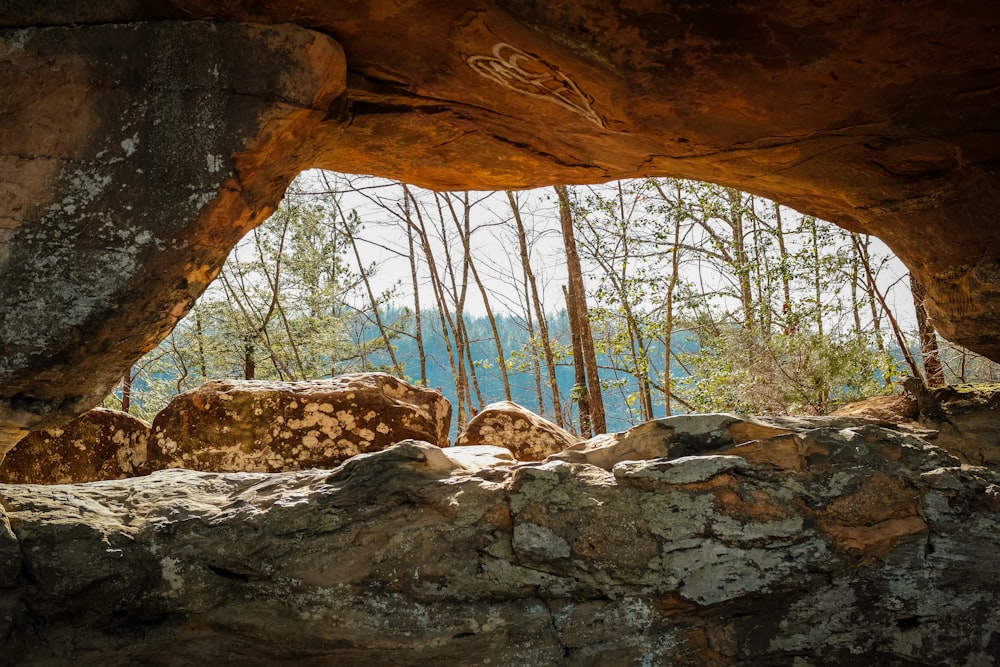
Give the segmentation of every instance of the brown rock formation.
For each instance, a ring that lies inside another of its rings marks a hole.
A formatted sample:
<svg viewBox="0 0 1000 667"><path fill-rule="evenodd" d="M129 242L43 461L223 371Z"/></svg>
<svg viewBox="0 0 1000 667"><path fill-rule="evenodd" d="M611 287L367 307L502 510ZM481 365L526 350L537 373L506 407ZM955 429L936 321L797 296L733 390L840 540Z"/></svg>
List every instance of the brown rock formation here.
<svg viewBox="0 0 1000 667"><path fill-rule="evenodd" d="M589 0L567 3L404 0L395 3L310 0L223 4L192 0L57 3L13 0L0 18L0 116L0 420L9 444L20 431L73 415L96 403L128 364L157 342L210 280L239 235L270 212L291 176L308 166L386 175L436 187L520 187L666 174L710 180L768 195L798 209L885 239L927 289L926 307L943 336L1000 360L1000 228L993 219L999 207L1000 36L994 6L973 0L900 4L787 0L768 3L691 2L615 5Z"/></svg>
<svg viewBox="0 0 1000 667"><path fill-rule="evenodd" d="M579 437L540 417L520 405L505 400L485 406L456 438L455 446L489 445L503 447L510 451L518 461L538 461L554 453L559 452L582 441Z"/></svg>
<svg viewBox="0 0 1000 667"><path fill-rule="evenodd" d="M285 187L301 167L301 144L319 127L332 102L345 88L345 62L339 46L327 37L290 25L270 26L199 22L57 27L2 32L0 40L0 250L0 422L12 440L17 432L68 419L100 402L123 372L122 360L135 359L158 343L173 327L217 273L236 240L271 213Z"/></svg>
<svg viewBox="0 0 1000 667"><path fill-rule="evenodd" d="M892 423L900 423L916 420L919 415L917 400L908 394L895 394L884 396L876 396L849 404L833 412L831 416L860 417Z"/></svg>
<svg viewBox="0 0 1000 667"><path fill-rule="evenodd" d="M989 665L1000 652L1000 476L984 468L960 467L954 458L910 434L848 420L788 421L782 434L713 449L742 423L713 416L674 425L674 439L699 455L619 462L608 469L559 461L513 465L490 456L454 458L475 448L442 449L412 441L352 459L333 471L221 474L161 470L145 478L75 486L0 486L0 636L5 664L416 665L655 665Z"/></svg>
<svg viewBox="0 0 1000 667"><path fill-rule="evenodd" d="M676 458L705 451L788 434L790 430L778 424L783 420L794 425L797 420L785 418L771 420L727 414L703 414L699 415L680 415L646 422L621 433L601 434L550 456L547 460L589 464L608 470L623 461L669 457ZM813 422L806 420L807 424L815 426Z"/></svg>
<svg viewBox="0 0 1000 667"><path fill-rule="evenodd" d="M927 397L934 409L919 415L919 426L928 429L925 437L939 447L955 455L964 463L979 466L1000 467L1000 420L996 411L1000 403L1000 385L955 385L927 390ZM910 398L911 402L915 404L917 400Z"/></svg>
<svg viewBox="0 0 1000 667"><path fill-rule="evenodd" d="M140 475L146 461L150 424L124 412L96 407L61 428L33 432L23 439L0 460L0 483L13 484L64 484L119 479Z"/></svg>
<svg viewBox="0 0 1000 667"><path fill-rule="evenodd" d="M381 450L402 440L416 439L447 446L452 407L439 391L414 386L384 373L357 373L323 381L303 382L280 382L225 380L211 381L172 400L153 420L146 471L173 468L218 472L250 471L272 472L334 466L358 454Z"/></svg>
<svg viewBox="0 0 1000 667"><path fill-rule="evenodd" d="M935 408L929 414L918 415L917 400L908 394L871 398L848 405L832 415L863 417L886 423L907 423L911 431L919 434L937 446L958 457L961 462L970 465L995 467L1000 466L1000 420L996 411L1000 403L1000 385L958 385L924 390Z"/></svg>

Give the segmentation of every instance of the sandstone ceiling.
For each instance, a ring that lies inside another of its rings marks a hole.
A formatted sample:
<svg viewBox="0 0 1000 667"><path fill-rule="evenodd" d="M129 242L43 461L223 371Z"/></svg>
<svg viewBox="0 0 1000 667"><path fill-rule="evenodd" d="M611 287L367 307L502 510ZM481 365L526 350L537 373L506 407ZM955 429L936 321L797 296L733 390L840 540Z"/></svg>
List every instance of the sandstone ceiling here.
<svg viewBox="0 0 1000 667"><path fill-rule="evenodd" d="M928 288L928 310L943 336L1000 361L1000 187L1000 15L989 1L871 3L851 0L653 3L399 0L392 2L133 0L7 0L0 15L0 452L27 430L60 421L98 403L128 365L163 338L209 283L240 236L271 213L292 177L310 167L394 177L434 188L513 188L660 175L710 180L769 196L800 210L883 238Z"/></svg>

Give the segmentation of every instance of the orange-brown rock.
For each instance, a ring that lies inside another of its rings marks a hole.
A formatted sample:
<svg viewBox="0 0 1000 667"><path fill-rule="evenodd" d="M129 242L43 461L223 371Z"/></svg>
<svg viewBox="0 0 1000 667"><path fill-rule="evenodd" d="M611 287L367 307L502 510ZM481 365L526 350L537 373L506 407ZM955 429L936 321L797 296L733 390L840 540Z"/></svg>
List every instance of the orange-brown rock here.
<svg viewBox="0 0 1000 667"><path fill-rule="evenodd" d="M834 416L860 417L892 423L900 423L916 420L918 416L918 408L916 399L908 395L900 394L872 397L846 405L830 414Z"/></svg>
<svg viewBox="0 0 1000 667"><path fill-rule="evenodd" d="M820 528L831 534L840 546L866 553L873 551L877 553L896 541L902 536L927 531L927 524L919 515L919 491L911 485L896 478L874 475L856 489L832 501L816 513L816 520Z"/></svg>
<svg viewBox="0 0 1000 667"><path fill-rule="evenodd" d="M1000 209L1000 141L995 122L1000 113L1000 33L993 4L971 0L898 4L829 1L643 3L401 0L397 2L303 0L242 3L187 0L54 3L12 0L0 15L0 410L0 432L8 447L21 431L66 419L97 403L129 364L161 339L210 280L239 235L268 215L294 173L311 166L390 176L440 188L506 188L660 175L705 179L753 191L887 242L927 289L926 307L942 336L1000 360L1000 228L993 212Z"/></svg>
<svg viewBox="0 0 1000 667"><path fill-rule="evenodd" d="M931 389L928 394L936 409L929 415L920 415L920 426L933 430L927 437L937 446L958 456L964 463L994 467L1000 464L1000 414L997 409L1000 404L1000 385L974 385L964 384Z"/></svg>
<svg viewBox="0 0 1000 667"><path fill-rule="evenodd" d="M384 373L358 373L321 381L301 382L279 382L232 380L211 381L176 397L154 418L150 440L147 471L173 467L215 472L234 471L270 472L334 466L358 454L377 451L404 440L413 439L447 446L452 407L439 391L414 386Z"/></svg>
<svg viewBox="0 0 1000 667"><path fill-rule="evenodd" d="M0 32L0 268L0 452L7 449L18 432L63 422L100 402L122 375L121 361L151 349L169 332L216 275L235 241L273 211L286 185L301 169L301 147L321 124L345 86L345 60L338 44L324 35L295 26L164 22L53 27Z"/></svg>
<svg viewBox="0 0 1000 667"><path fill-rule="evenodd" d="M536 461L581 442L581 438L542 418L516 403L502 401L485 406L456 437L455 446L491 445L508 448L518 461Z"/></svg>
<svg viewBox="0 0 1000 667"><path fill-rule="evenodd" d="M0 456L0 483L16 484L66 484L118 479L140 475L146 460L150 424L135 416L119 411L96 407L60 428L33 432L24 438L4 457Z"/></svg>
<svg viewBox="0 0 1000 667"><path fill-rule="evenodd" d="M720 413L708 414L678 415L646 422L620 433L602 434L576 444L550 456L548 460L557 460L575 463L586 463L608 470L623 461L683 456L701 452L707 449L739 444L760 439L770 439L769 442L779 441L791 431L779 422L754 417Z"/></svg>

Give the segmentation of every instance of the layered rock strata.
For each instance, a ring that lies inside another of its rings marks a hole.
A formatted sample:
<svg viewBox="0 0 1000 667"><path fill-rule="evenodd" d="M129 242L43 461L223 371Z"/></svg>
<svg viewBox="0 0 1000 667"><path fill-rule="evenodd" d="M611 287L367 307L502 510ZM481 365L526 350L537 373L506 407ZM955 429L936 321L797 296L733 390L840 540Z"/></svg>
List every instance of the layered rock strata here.
<svg viewBox="0 0 1000 667"><path fill-rule="evenodd" d="M908 433L858 421L801 421L778 425L784 432L735 444L740 419L712 417L656 426L690 455L594 464L559 461L515 464L474 448L447 449L412 441L351 459L333 471L221 474L168 470L139 479L74 486L0 486L0 641L8 664L418 665L482 665L989 665L1000 652L1000 477L990 469L959 466L955 458Z"/></svg>

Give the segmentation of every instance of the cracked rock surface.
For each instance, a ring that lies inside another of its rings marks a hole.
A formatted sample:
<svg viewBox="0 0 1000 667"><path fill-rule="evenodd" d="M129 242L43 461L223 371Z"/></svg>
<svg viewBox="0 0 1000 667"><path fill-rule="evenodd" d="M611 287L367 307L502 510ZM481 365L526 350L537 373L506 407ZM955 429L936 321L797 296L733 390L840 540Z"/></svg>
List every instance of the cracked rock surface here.
<svg viewBox="0 0 1000 667"><path fill-rule="evenodd" d="M351 459L334 469L270 474L161 471L144 478L60 486L0 486L0 639L8 665L217 665L397 665L992 665L1000 651L1000 475L987 468L968 466L912 433L855 419L801 419L769 424L776 432L745 440L737 434L763 429L763 421L711 415L654 422L668 449L676 443L683 455L592 463L561 460L515 464L496 447L447 448L413 440Z"/></svg>

